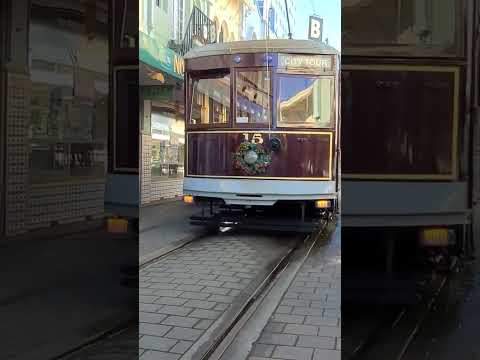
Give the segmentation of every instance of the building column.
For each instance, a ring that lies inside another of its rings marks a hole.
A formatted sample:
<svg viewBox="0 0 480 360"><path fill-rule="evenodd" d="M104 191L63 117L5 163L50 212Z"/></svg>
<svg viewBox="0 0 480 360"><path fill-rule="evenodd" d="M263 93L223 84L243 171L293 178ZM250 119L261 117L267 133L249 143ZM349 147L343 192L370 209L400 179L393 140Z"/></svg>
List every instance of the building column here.
<svg viewBox="0 0 480 360"><path fill-rule="evenodd" d="M29 162L28 129L30 121L30 109L31 83L29 73L29 17L30 9L28 0L8 0L9 5L7 15L10 20L10 27L6 29L7 43L7 59L5 76L6 84L5 104L6 108L5 131L6 150L5 163L6 180L5 189L5 235L11 236L26 232L28 221L29 182L28 180Z"/></svg>

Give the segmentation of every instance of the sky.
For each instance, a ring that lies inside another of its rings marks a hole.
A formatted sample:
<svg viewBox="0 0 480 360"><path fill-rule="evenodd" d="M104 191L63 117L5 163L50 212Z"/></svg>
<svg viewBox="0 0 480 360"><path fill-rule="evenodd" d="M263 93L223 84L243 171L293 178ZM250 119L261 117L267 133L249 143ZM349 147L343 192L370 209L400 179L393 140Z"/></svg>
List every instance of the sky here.
<svg viewBox="0 0 480 360"><path fill-rule="evenodd" d="M294 0L297 8L296 21L296 26L292 30L293 38L298 39L304 39L308 38L308 24L309 16L315 15L323 19L323 39L328 39L329 44L340 51L341 49L341 0Z"/></svg>

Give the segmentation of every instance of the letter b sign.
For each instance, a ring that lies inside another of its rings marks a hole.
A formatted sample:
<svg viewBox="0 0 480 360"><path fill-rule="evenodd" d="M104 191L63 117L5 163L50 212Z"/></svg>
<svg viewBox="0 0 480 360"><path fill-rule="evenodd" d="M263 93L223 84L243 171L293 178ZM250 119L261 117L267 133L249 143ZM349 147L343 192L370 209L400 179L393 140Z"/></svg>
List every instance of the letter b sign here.
<svg viewBox="0 0 480 360"><path fill-rule="evenodd" d="M310 40L322 41L323 20L323 19L314 16L310 16L309 19L309 36L308 36Z"/></svg>

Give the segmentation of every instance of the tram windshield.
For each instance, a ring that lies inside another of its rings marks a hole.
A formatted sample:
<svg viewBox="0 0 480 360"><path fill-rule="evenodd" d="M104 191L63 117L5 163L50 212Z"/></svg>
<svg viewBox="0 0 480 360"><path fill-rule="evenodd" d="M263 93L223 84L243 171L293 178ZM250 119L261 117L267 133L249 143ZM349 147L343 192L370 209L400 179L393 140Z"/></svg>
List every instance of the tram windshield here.
<svg viewBox="0 0 480 360"><path fill-rule="evenodd" d="M236 84L236 123L270 123L270 117L271 91L270 86L270 73L266 70L256 70L258 71L248 70L237 71Z"/></svg>
<svg viewBox="0 0 480 360"><path fill-rule="evenodd" d="M230 73L204 78L193 79L193 87L191 115L191 124L223 124L228 122L230 107Z"/></svg>
<svg viewBox="0 0 480 360"><path fill-rule="evenodd" d="M309 126L327 128L332 126L334 117L334 78L329 76L316 77L283 75L279 77L278 92L278 122L280 126L284 125L297 126Z"/></svg>

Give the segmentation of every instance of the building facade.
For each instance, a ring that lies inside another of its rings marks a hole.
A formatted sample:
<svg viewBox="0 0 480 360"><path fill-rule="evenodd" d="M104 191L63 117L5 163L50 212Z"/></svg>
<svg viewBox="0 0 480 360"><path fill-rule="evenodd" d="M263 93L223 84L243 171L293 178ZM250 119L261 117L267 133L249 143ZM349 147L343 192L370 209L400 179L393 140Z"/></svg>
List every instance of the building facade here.
<svg viewBox="0 0 480 360"><path fill-rule="evenodd" d="M139 0L139 24L140 96L141 160L140 192L141 204L146 205L161 200L181 196L183 189L185 138L184 133L185 124L183 75L184 69L183 56L190 48L216 42L236 41L245 39L245 15L254 15L250 20L250 25L257 21L256 28L261 29L261 20L254 0Z"/></svg>
<svg viewBox="0 0 480 360"><path fill-rule="evenodd" d="M260 39L275 38L288 38L289 31L288 24L288 20L290 21L290 28L293 32L296 24L297 3L293 0L269 0L256 0L255 3L262 21L260 29ZM287 12L288 10L289 20L287 17Z"/></svg>
<svg viewBox="0 0 480 360"><path fill-rule="evenodd" d="M148 204L160 200L177 196L181 194L183 183L184 125L183 96L183 59L181 53L171 49L168 45L180 46L183 39L184 29L187 22L185 11L193 7L192 2L181 0L172 1L140 0L139 34L140 38L139 58L140 62L140 122L141 136L140 143L141 153L140 200L142 205Z"/></svg>
<svg viewBox="0 0 480 360"><path fill-rule="evenodd" d="M2 162L0 235L9 237L43 228L54 228L63 224L101 218L105 215L105 194L109 176L115 173L113 159L117 159L118 163L126 159L112 153L112 142L121 143L121 139L110 132L113 111L112 84L112 53L114 34L110 13L113 9L109 0L92 1L16 0L1 1L0 82L3 94L0 106L2 144L7 144L0 151ZM125 21L124 34L130 34L130 40L126 46L135 48L135 35L132 31L131 21ZM123 163L135 172L135 164ZM138 187L129 189L138 195Z"/></svg>

